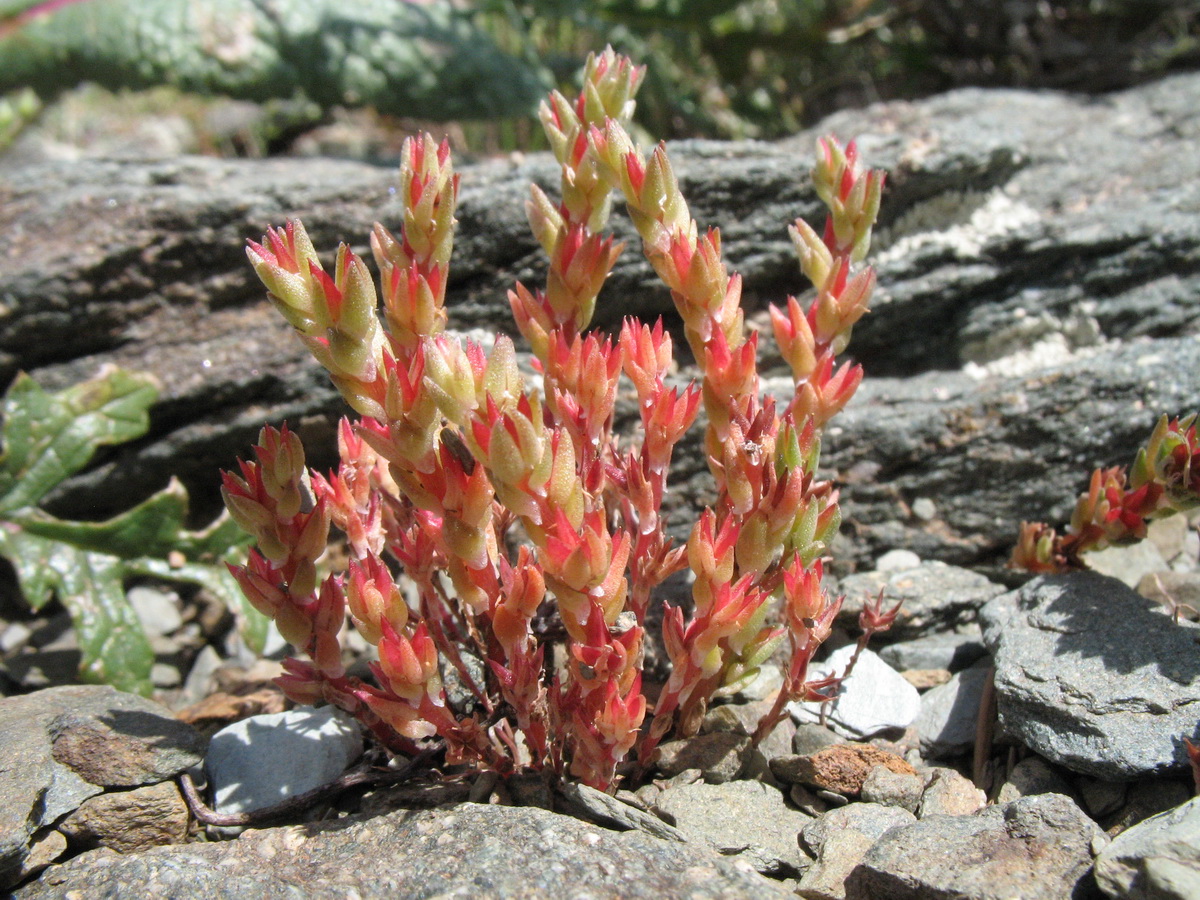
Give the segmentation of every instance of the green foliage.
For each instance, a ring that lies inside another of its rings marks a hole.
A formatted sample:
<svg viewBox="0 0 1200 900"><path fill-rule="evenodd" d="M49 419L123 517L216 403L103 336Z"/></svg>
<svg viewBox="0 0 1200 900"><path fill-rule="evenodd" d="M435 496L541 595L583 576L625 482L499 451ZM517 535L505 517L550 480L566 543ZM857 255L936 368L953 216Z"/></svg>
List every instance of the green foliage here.
<svg viewBox="0 0 1200 900"><path fill-rule="evenodd" d="M34 118L41 110L41 103L34 92L28 89L21 89L0 97L0 149L7 147L26 124Z"/></svg>
<svg viewBox="0 0 1200 900"><path fill-rule="evenodd" d="M880 100L919 96L966 84L1044 87L1106 92L1200 59L1200 7L1192 0L1013 0L1003 3L972 3L961 0L925 0L905 4L887 0L599 0L586 4L557 0L476 0L482 21L509 53L525 52L550 69L561 88L574 87L574 76L588 50L606 43L648 65L649 73L639 95L638 124L657 137L770 138L784 136L837 110Z"/></svg>
<svg viewBox="0 0 1200 900"><path fill-rule="evenodd" d="M131 441L148 431L148 410L158 394L151 377L109 367L92 379L55 394L47 393L24 373L15 380L3 400L4 448L0 461L0 552L12 562L27 603L37 611L56 595L71 614L82 653L81 676L85 681L110 683L121 689L149 694L153 653L138 617L126 599L125 582L134 577L149 577L201 585L237 612L248 644L261 651L268 622L246 603L223 560L247 541L226 513L202 531L189 531L185 525L188 507L187 491L174 478L166 488L124 513L101 523L59 520L37 506L60 483L86 466L99 447Z"/></svg>
<svg viewBox="0 0 1200 900"><path fill-rule="evenodd" d="M37 4L24 0L5 0L0 6L0 92L28 86L49 97L87 80L112 89L137 89L169 84L182 90L260 102L302 96L326 109L336 106L371 106L384 113L445 119L530 114L545 86L520 62L499 50L453 3L416 3L403 0L275 0L271 4L244 0L79 0L63 5Z"/></svg>

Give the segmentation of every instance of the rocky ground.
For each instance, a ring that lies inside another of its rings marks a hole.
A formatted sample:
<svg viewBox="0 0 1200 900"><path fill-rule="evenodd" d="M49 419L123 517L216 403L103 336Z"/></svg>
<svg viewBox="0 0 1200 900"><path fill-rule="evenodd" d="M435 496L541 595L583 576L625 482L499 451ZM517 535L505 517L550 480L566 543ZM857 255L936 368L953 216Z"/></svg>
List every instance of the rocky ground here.
<svg viewBox="0 0 1200 900"><path fill-rule="evenodd" d="M1087 100L1057 94L967 91L836 116L820 129L859 137L865 158L892 171L878 243L880 298L851 345L869 378L828 436L824 464L842 486L847 525L835 551L837 588L848 596L843 643L850 639L855 605L879 590L906 603L895 629L860 664L835 709L802 710L756 751L745 731L775 689L770 670L746 693L712 708L698 740L667 746L652 779L612 798L582 789L387 766L351 724L325 711L288 710L269 683L278 663L256 661L234 636L226 610L163 585L133 585L130 598L156 642L158 705L101 688L71 687L78 656L64 614L29 615L9 592L1 612L0 885L22 897L97 896L152 887L172 896L473 896L934 898L1200 896L1200 815L1182 741L1200 721L1198 626L1171 618L1169 604L1198 604L1200 543L1183 518L1162 525L1149 543L1092 561L1102 573L1024 583L1002 567L1020 519L1064 519L1092 466L1127 462L1159 414L1193 411L1200 393L1200 155L1200 76L1180 76L1122 94ZM331 446L337 399L252 286L240 244L290 213L302 213L319 243L365 234L370 220L395 221L388 170L329 160L243 162L194 159L0 163L0 368L62 387L109 361L155 372L165 387L148 437L110 454L56 497L56 510L103 515L155 490L175 471L211 506L215 470L246 450L263 421L291 420L312 444ZM800 287L782 224L816 209L803 180L813 135L774 145L685 144L672 151L700 222L720 224L732 264L745 275L750 308ZM494 330L511 279L536 279L539 263L520 216L525 179L550 180L546 160L536 157L465 167L458 268L450 287L453 325ZM604 323L668 308L642 259L628 250L611 281ZM341 778L343 789L311 797L225 841L240 820L213 818L181 795L186 772L218 814L235 817ZM705 496L698 451L681 459L676 516Z"/></svg>
<svg viewBox="0 0 1200 900"><path fill-rule="evenodd" d="M755 683L711 708L700 737L666 744L650 778L613 796L528 775L507 780L383 759L352 720L331 709L292 709L266 680L279 664L260 660L247 668L207 646L180 687L160 691L161 704L101 687L50 687L0 700L0 747L22 764L0 773L0 874L17 897L102 896L153 884L179 897L313 896L445 896L472 889L477 896L693 897L1059 897L1195 897L1200 875L1195 836L1200 816L1180 739L1197 729L1200 628L1114 578L1093 573L1036 580L1013 592L975 573L899 551L838 586L856 600L882 587L887 602L906 601L893 641L863 655L833 706L806 704L756 750L747 736L780 685L779 669L768 665ZM1181 526L1155 528L1153 545L1177 598L1200 591L1195 532ZM1139 561L1123 550L1101 563L1132 574ZM153 619L141 599L148 623L187 634L179 616ZM849 643L825 664L840 672Z"/></svg>

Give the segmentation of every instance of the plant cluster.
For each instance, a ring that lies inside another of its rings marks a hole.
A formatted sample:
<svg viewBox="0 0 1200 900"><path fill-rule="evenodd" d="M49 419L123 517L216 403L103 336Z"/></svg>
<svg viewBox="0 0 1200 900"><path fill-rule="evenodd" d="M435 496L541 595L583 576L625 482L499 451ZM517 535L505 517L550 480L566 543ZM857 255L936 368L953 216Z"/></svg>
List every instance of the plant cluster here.
<svg viewBox="0 0 1200 900"><path fill-rule="evenodd" d="M647 766L665 735L694 735L716 689L748 680L785 641L788 657L783 689L755 733L759 741L784 717L789 700L825 698L832 682L808 682L807 667L841 607L821 586L823 556L840 523L837 490L816 476L822 427L848 402L863 377L860 366L836 363L870 298L875 274L861 267L879 205L883 174L858 170L855 147L821 140L813 179L830 215L821 233L799 220L789 230L815 294L806 309L794 297L771 312L774 334L794 377L795 393L785 402L759 396L756 333L747 333L740 307L741 278L725 269L718 230L701 231L690 215L663 145L644 156L626 133L644 70L611 51L589 57L578 99L552 93L539 113L562 174L558 201L533 186L527 208L529 223L551 262L544 290L518 284L508 293L516 325L532 349L542 388L527 386L511 339L500 335L490 351L448 335L444 305L458 185L447 146L427 137L406 142L399 175L405 215L399 237L376 224L370 244L381 274L383 318L366 264L342 244L332 274L323 268L301 223L291 222L249 245L248 256L270 297L360 417L339 423L340 466L326 475L307 470L299 438L287 429L264 428L254 458L224 476L223 496L231 513L258 541L246 565L231 568L249 599L306 658L287 659L280 685L296 702L330 702L356 715L392 751L410 753L427 737L444 740L448 759L507 773L523 767L569 775L608 790L631 751ZM623 248L604 232L614 190L622 195L652 267L671 290L701 382L669 387L674 345L665 327L627 320L616 336L587 331L601 286ZM685 545L673 543L661 514L673 450L704 407L704 449L718 499L700 514ZM694 574L691 609L665 604L661 637L673 670L652 704L641 688L647 610L658 585L685 567ZM345 672L338 635L347 614L379 654L372 683ZM612 428L621 375L633 385L640 416L640 440L620 440ZM317 575L331 525L345 534L350 560L345 574ZM453 705L442 679L451 668L472 699ZM887 626L891 615L874 606L863 615L872 630ZM407 600L401 570L417 595ZM767 622L778 605L783 625Z"/></svg>
<svg viewBox="0 0 1200 900"><path fill-rule="evenodd" d="M1130 544L1145 538L1150 521L1200 506L1200 447L1196 433L1196 417L1195 413L1180 420L1161 417L1145 447L1139 449L1131 468L1115 467L1094 470L1088 490L1078 500L1067 533L1060 535L1046 524L1023 522L1010 564L1037 573L1059 573L1084 567L1083 554L1115 545Z"/></svg>

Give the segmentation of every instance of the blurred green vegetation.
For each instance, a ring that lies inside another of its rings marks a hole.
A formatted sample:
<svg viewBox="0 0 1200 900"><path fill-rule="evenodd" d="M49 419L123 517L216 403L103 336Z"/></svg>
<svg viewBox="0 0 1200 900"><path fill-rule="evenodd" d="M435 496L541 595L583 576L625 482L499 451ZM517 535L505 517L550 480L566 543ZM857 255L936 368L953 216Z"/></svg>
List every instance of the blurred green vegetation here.
<svg viewBox="0 0 1200 900"><path fill-rule="evenodd" d="M504 49L546 67L557 82L568 85L588 52L609 43L650 68L640 95L637 122L656 137L779 138L834 111L879 100L917 97L964 85L1043 87L1090 92L1118 89L1172 70L1200 65L1200 5L1193 0L1009 0L1001 4L967 0L602 0L584 5L561 0L477 0L479 20Z"/></svg>
<svg viewBox="0 0 1200 900"><path fill-rule="evenodd" d="M327 52L330 32L367 17L373 29L421 16L447 24L464 46L483 47L509 75L471 80L474 100L454 102L465 89L460 83L431 83L454 66L425 67L421 97L439 98L431 104L391 90L373 97L320 81L319 74L355 68L350 62L366 59L360 78L386 70L394 54L351 54L341 65L304 66L303 94L282 98L232 142L223 133L206 137L202 120L195 143L203 152L251 154L300 151L391 158L404 134L424 130L447 134L460 152L490 153L541 148L544 138L531 110L532 85L556 84L572 90L587 53L609 44L650 68L640 95L635 126L653 137L775 138L792 133L834 111L880 100L920 97L962 85L1041 87L1094 93L1122 88L1177 70L1200 66L1200 4L1193 0L1007 0L990 4L967 0L594 0L371 0L366 8L320 0L288 27ZM28 92L0 107L0 145L38 112ZM197 10L239 7L248 0L154 0L153 8L195 17ZM33 34L28 23L3 18L34 0L0 0L0 44L15 31ZM222 81L174 78L175 90L192 88L220 94L225 80L240 84L251 76L222 70ZM72 0L50 16L93 16L101 4L130 6L135 0ZM106 78L92 78L115 91L136 86L121 73L143 70L108 65ZM85 62L100 52L89 44L72 52ZM85 67L66 74L84 79ZM420 42L406 54L421 56ZM59 33L41 28L44 40ZM273 48L287 60L287 47Z"/></svg>

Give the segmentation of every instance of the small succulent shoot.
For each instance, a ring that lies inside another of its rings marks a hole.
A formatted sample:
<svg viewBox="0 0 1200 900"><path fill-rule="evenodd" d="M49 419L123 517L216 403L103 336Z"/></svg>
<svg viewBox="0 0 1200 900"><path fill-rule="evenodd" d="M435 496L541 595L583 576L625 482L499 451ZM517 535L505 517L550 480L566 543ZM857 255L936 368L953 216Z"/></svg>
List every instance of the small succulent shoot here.
<svg viewBox="0 0 1200 900"><path fill-rule="evenodd" d="M1200 447L1196 433L1196 414L1180 419L1160 418L1145 446L1139 449L1131 468L1115 467L1094 470L1087 491L1079 497L1066 533L1061 535L1047 524L1023 522L1010 565L1036 573L1053 574L1087 567L1084 554L1111 546L1130 544L1145 538L1150 521L1200 507Z"/></svg>

